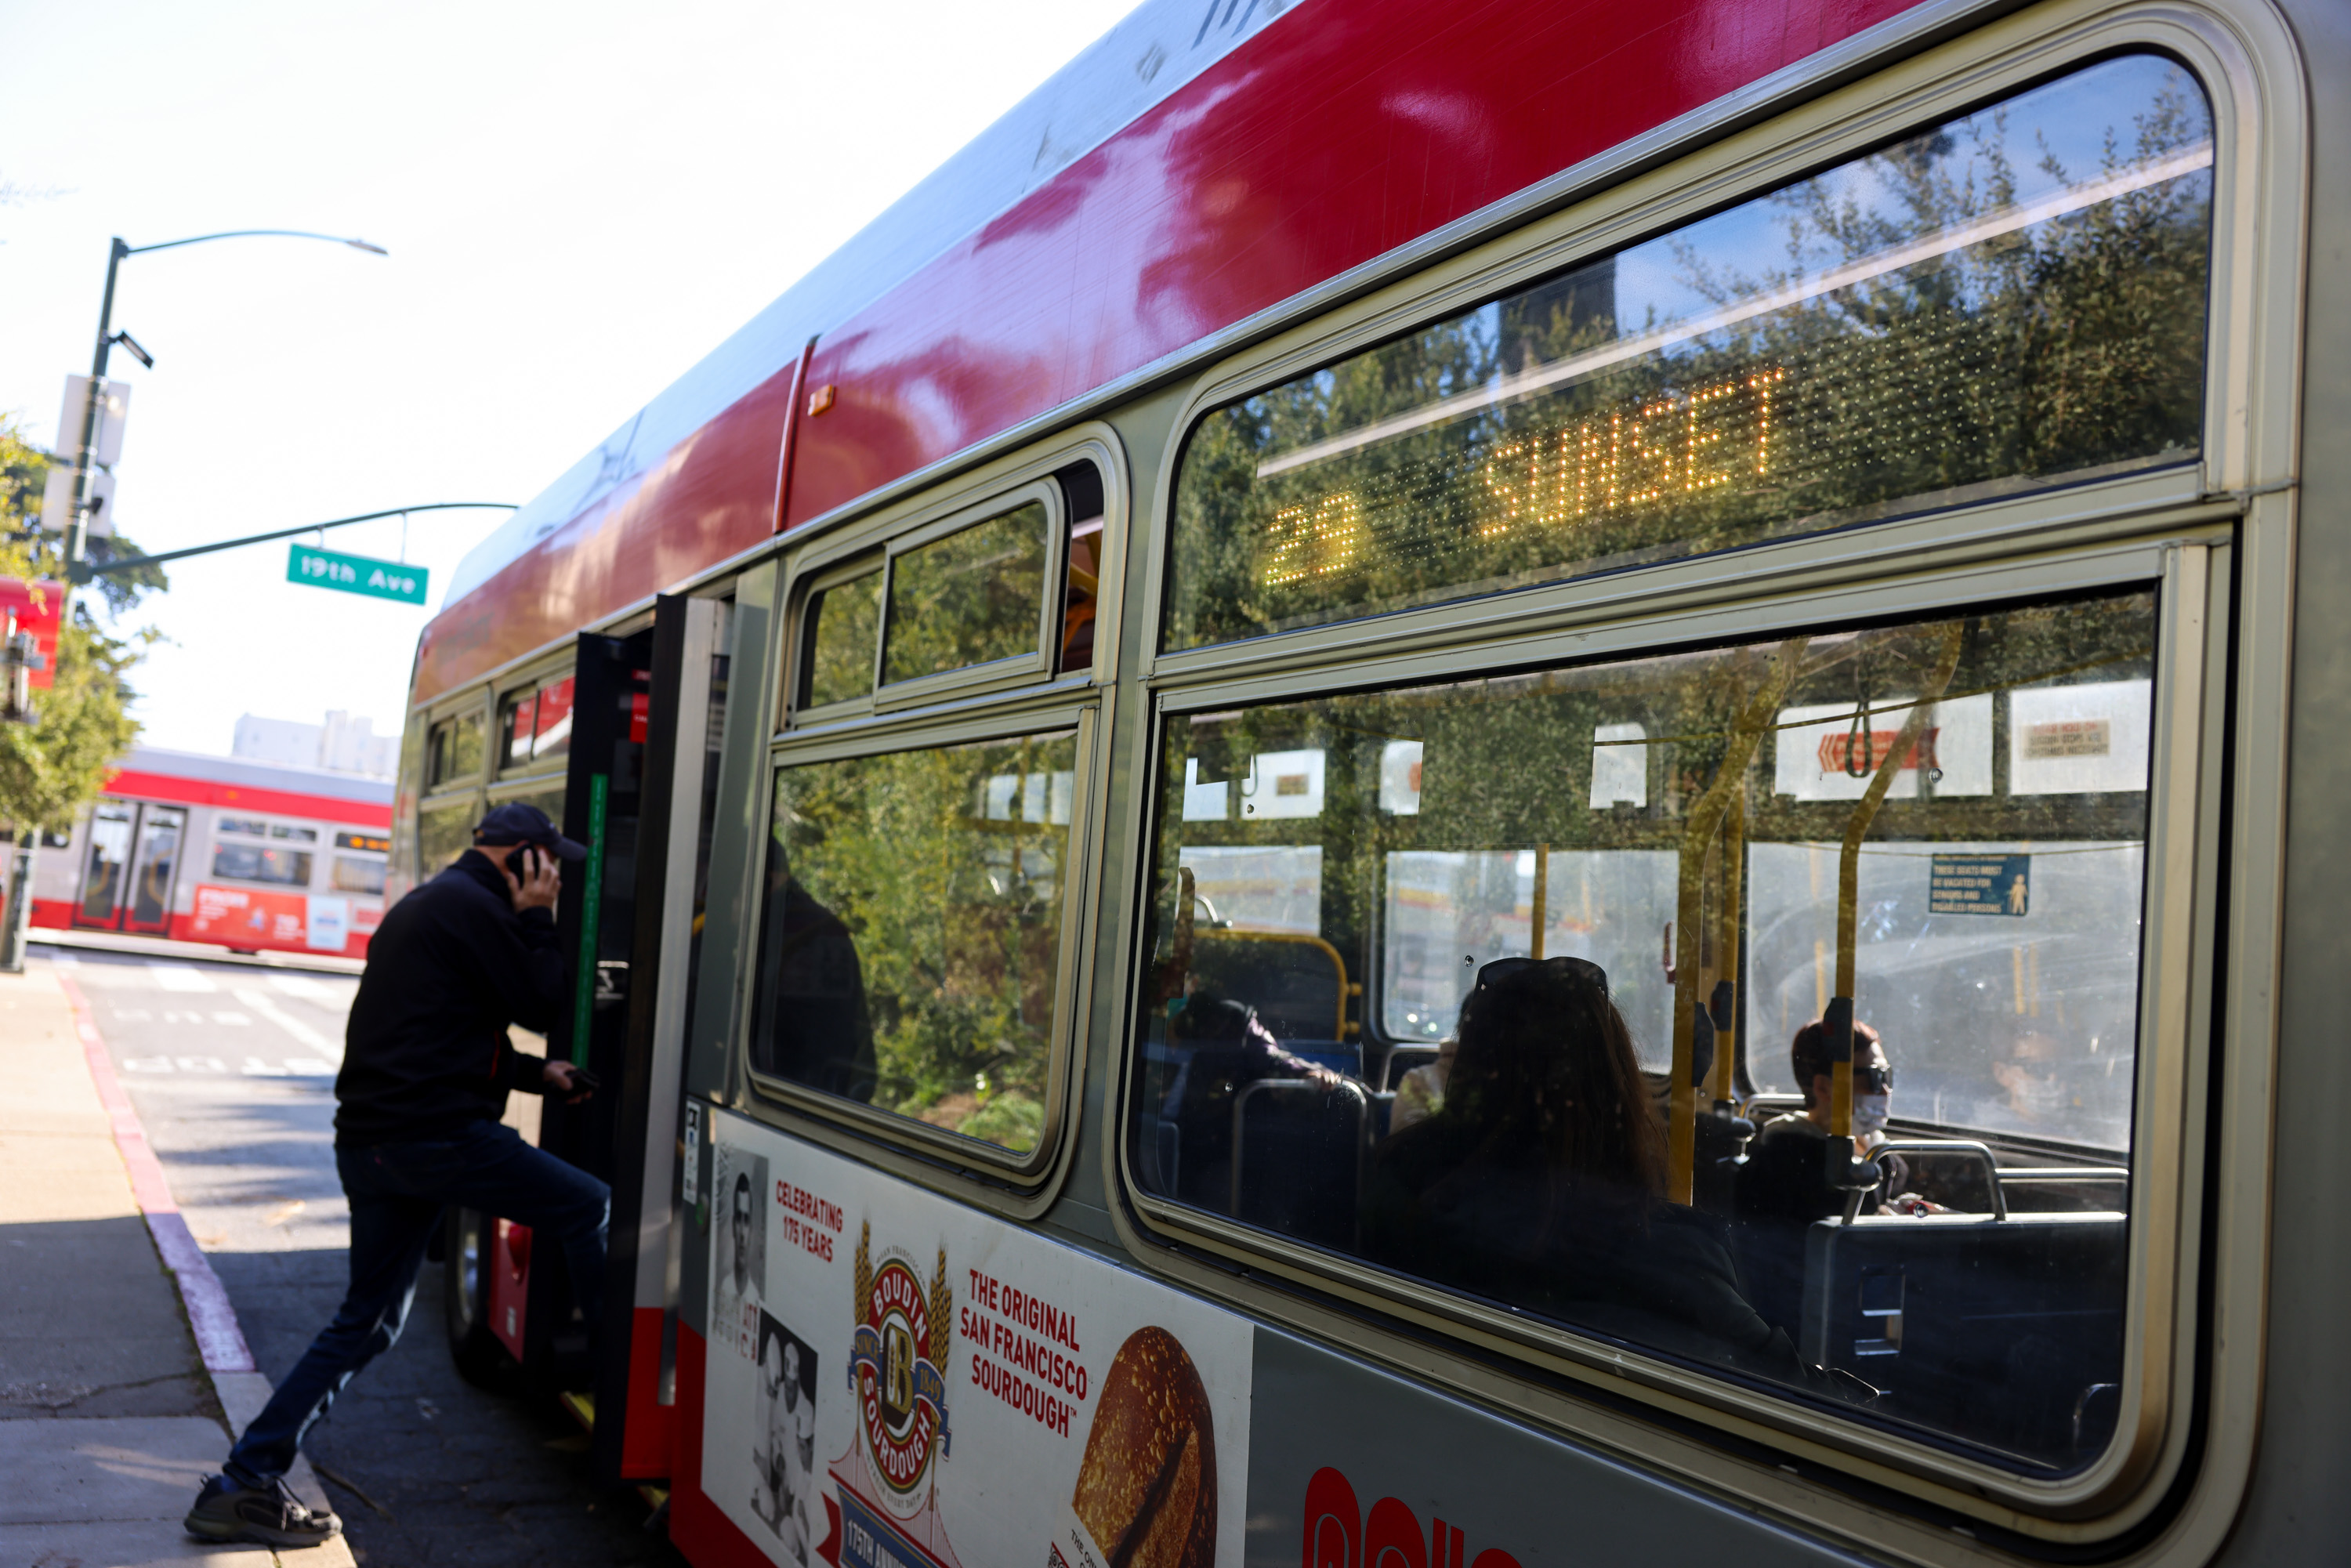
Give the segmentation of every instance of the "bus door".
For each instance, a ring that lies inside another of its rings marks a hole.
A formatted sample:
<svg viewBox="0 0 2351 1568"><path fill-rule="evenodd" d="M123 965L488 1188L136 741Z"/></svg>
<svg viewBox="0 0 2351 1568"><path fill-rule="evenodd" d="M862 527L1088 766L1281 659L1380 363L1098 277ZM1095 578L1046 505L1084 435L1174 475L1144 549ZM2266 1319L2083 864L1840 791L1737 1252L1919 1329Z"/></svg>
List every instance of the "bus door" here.
<svg viewBox="0 0 2351 1568"><path fill-rule="evenodd" d="M606 1077L613 1099L612 1204L604 1301L606 1330L597 1365L592 1459L601 1479L659 1480L669 1476L675 1402L676 1329L681 1244L680 1123L687 1022L701 911L706 894L726 693L725 602L681 596L657 601L643 726L643 766L635 834L633 929L627 951L627 997L620 1010L625 1052L622 1071Z"/></svg>
<svg viewBox="0 0 2351 1568"><path fill-rule="evenodd" d="M187 816L183 808L101 800L94 813L81 894L75 910L76 925L160 935L168 932L172 888Z"/></svg>
<svg viewBox="0 0 2351 1568"><path fill-rule="evenodd" d="M158 935L168 933L174 878L185 835L186 813L183 808L149 804L141 809L141 819L136 834L129 892L120 910L123 929Z"/></svg>
<svg viewBox="0 0 2351 1568"><path fill-rule="evenodd" d="M118 924L118 909L124 889L137 810L134 804L103 800L96 806L90 824L90 838L80 894L75 911L75 925L112 928Z"/></svg>
<svg viewBox="0 0 2351 1568"><path fill-rule="evenodd" d="M593 1073L601 1087L576 1107L551 1096L542 1103L538 1146L614 1185L615 1109L624 1074L624 1030L633 920L634 879L652 638L650 630L623 639L585 632L578 638L568 723L568 766L561 814L562 832L589 848L583 862L564 868L556 921L569 992L547 1036L549 1057L571 1061ZM561 1392L588 1389L592 1384L591 1344L558 1252L541 1268L525 1241L520 1321L507 1340L534 1381ZM592 1419L584 1399L574 1413Z"/></svg>

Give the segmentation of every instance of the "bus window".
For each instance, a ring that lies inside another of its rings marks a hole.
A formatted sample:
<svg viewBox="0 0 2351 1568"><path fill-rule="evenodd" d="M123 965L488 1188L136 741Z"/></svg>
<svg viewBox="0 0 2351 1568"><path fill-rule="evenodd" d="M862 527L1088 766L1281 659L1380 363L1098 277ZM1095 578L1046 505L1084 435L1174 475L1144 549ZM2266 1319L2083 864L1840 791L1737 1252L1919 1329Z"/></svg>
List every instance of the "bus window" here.
<svg viewBox="0 0 2351 1568"><path fill-rule="evenodd" d="M424 878L436 873L456 859L470 845L472 830L484 813L479 801L469 797L454 803L423 808L419 813L419 862Z"/></svg>
<svg viewBox="0 0 2351 1568"><path fill-rule="evenodd" d="M483 758L482 719L478 714L467 714L436 722L428 732L425 785L431 789L454 780L474 777L481 771Z"/></svg>
<svg viewBox="0 0 2351 1568"><path fill-rule="evenodd" d="M2145 591L1934 621L1171 716L1159 746L1150 946L1130 1119L1130 1166L1147 1195L1399 1274L1402 1278L2054 1474L2102 1450L2124 1350L2126 1194L2140 964L2156 601ZM1913 1152L1855 1206L1826 1177L1835 1095L1772 1123L1751 1146L1731 1103L1739 1051L1760 1084L1797 1088L1790 1042L1835 996L1843 951L1860 1021L1847 1118L1865 1151L1899 1117L1908 1133L1981 1143L1968 1157ZM2008 1204L1984 1161L2103 1171L2096 1202ZM1363 1039L1323 1000L1364 984ZM1841 856L1855 833L1857 896L1841 922Z"/></svg>
<svg viewBox="0 0 2351 1568"><path fill-rule="evenodd" d="M383 891L385 880L385 862L379 858L338 854L333 860L329 882L335 891L381 896Z"/></svg>
<svg viewBox="0 0 2351 1568"><path fill-rule="evenodd" d="M311 880L313 855L309 853L223 839L216 842L212 870L214 876L243 881L307 887Z"/></svg>
<svg viewBox="0 0 2351 1568"><path fill-rule="evenodd" d="M525 765L530 760L536 707L536 693L526 691L502 700L499 715L499 768L503 770Z"/></svg>
<svg viewBox="0 0 2351 1568"><path fill-rule="evenodd" d="M886 685L1036 653L1045 579L1046 507L1033 502L904 552L890 568L883 680Z"/></svg>
<svg viewBox="0 0 2351 1568"><path fill-rule="evenodd" d="M1075 736L1064 733L785 767L777 772L748 1061L756 1075L883 1109L1023 1155L1037 1148L1045 1122L1075 775Z"/></svg>
<svg viewBox="0 0 2351 1568"><path fill-rule="evenodd" d="M802 706L813 707L863 698L872 692L880 628L882 572L878 569L810 594L806 609L805 653L807 674Z"/></svg>
<svg viewBox="0 0 2351 1568"><path fill-rule="evenodd" d="M574 701L574 678L568 675L542 685L538 691L532 724L531 758L536 761L565 756L569 752Z"/></svg>
<svg viewBox="0 0 2351 1568"><path fill-rule="evenodd" d="M2112 58L1213 412L1192 430L1175 490L1164 648L1178 650L1728 549L2196 456L2200 442L2213 131L2209 104L2183 67L2151 54Z"/></svg>

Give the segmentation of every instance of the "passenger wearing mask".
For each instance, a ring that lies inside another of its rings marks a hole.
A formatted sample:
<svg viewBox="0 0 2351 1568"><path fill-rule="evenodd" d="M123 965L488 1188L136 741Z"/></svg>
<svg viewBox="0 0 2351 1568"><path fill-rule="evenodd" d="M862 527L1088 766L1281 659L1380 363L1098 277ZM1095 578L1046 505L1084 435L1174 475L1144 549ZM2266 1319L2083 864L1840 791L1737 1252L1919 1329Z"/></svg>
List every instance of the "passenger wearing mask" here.
<svg viewBox="0 0 2351 1568"><path fill-rule="evenodd" d="M1789 1380L1812 1382L1787 1336L1764 1321L1743 1295L1721 1223L1667 1199L1666 1135L1603 969L1581 958L1506 959L1484 966L1458 1021L1458 1048L1440 1105L1425 1119L1385 1139L1375 1154L1363 1219L1365 1254L1386 1267L1654 1349Z"/></svg>
<svg viewBox="0 0 2351 1568"><path fill-rule="evenodd" d="M1797 1030L1791 1047L1792 1070L1807 1100L1804 1110L1780 1116L1764 1124L1750 1148L1736 1186L1741 1264L1754 1301L1768 1320L1794 1333L1802 1303L1806 1230L1814 1221L1844 1213L1847 1191L1829 1185L1826 1161L1834 1100L1834 1071L1823 1020L1813 1019ZM1884 1141L1895 1077L1877 1030L1857 1019L1853 1025L1853 1134L1861 1155ZM1908 1193L1910 1172L1899 1155L1884 1159L1885 1182L1864 1198L1865 1212L1916 1211L1934 1207Z"/></svg>

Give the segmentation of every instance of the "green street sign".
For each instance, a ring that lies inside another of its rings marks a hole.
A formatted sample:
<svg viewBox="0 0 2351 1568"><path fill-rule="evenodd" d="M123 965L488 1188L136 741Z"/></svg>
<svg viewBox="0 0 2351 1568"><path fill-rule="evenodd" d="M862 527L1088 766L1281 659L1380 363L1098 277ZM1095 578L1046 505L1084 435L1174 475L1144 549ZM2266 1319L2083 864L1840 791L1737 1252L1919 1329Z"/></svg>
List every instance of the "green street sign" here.
<svg viewBox="0 0 2351 1568"><path fill-rule="evenodd" d="M423 568L320 549L296 544L290 548L287 576L289 581L418 605L425 603L427 571Z"/></svg>

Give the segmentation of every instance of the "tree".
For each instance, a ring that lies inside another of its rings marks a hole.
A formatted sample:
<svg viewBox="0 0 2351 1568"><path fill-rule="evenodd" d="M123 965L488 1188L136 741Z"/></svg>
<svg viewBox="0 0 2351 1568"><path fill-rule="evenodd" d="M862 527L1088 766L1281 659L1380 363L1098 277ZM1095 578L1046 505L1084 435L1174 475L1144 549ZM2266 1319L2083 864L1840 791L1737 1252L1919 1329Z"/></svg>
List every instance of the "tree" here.
<svg viewBox="0 0 2351 1568"><path fill-rule="evenodd" d="M53 685L37 697L37 723L0 725L0 821L16 827L66 831L78 809L101 793L108 767L134 743L139 727L126 711L135 694L126 677L157 633L146 629L118 638L108 629L145 595L169 587L160 568L102 576L76 601L70 623L61 627ZM0 576L38 581L61 580L65 571L61 538L39 528L37 514L52 459L27 441L16 418L0 415ZM101 561L142 554L129 539L91 539L90 558ZM93 601L105 609L105 625L90 612Z"/></svg>

